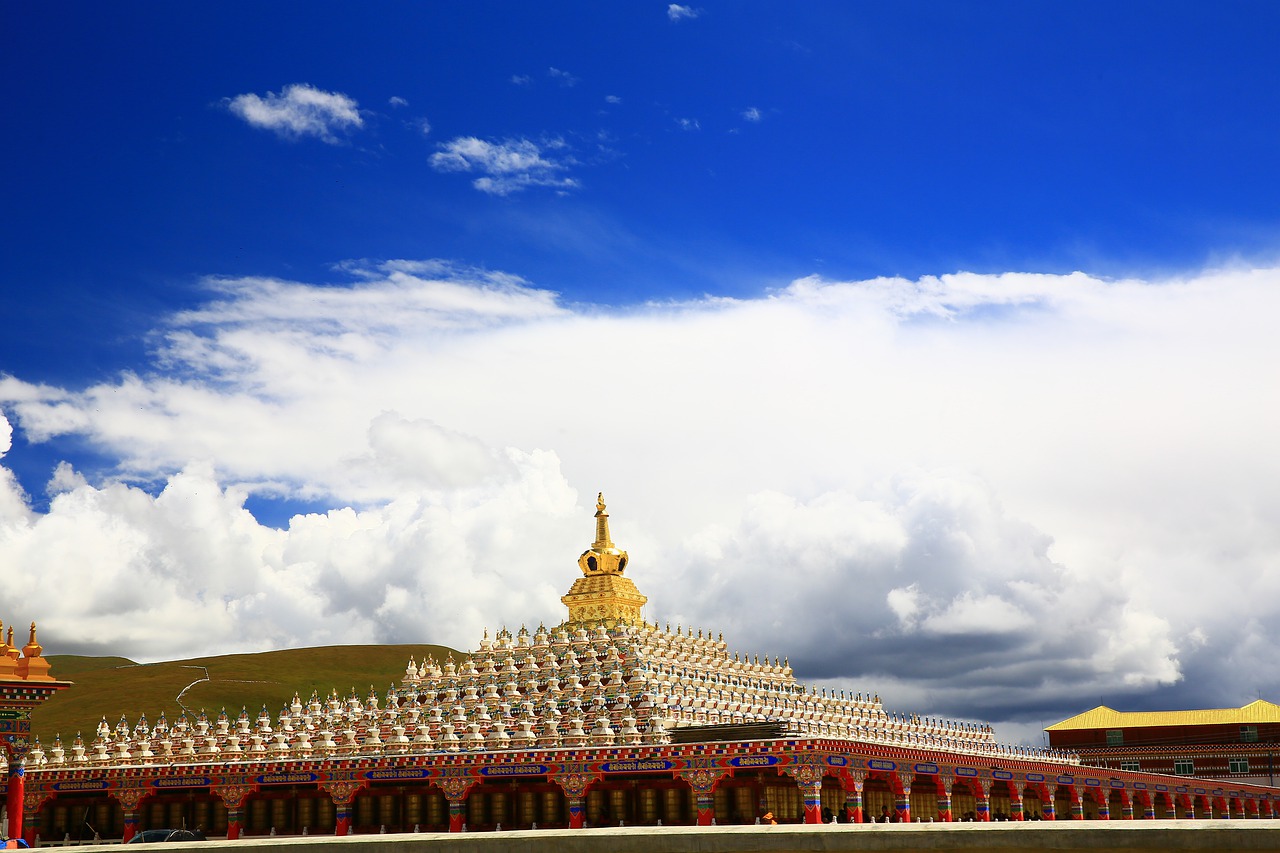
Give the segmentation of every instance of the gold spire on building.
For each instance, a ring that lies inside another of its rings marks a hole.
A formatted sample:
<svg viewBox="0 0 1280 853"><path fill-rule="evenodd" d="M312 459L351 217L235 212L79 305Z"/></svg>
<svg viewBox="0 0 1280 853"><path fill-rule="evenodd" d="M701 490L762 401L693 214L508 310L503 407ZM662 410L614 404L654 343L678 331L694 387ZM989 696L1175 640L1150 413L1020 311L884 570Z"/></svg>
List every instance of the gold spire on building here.
<svg viewBox="0 0 1280 853"><path fill-rule="evenodd" d="M610 537L608 516L602 493L599 493L596 505L596 538L589 549L580 556L579 565L584 575L590 576L600 574L620 574L624 572L628 561L627 553L616 548Z"/></svg>
<svg viewBox="0 0 1280 853"><path fill-rule="evenodd" d="M621 622L637 624L641 621L640 611L648 598L641 594L631 580L623 575L628 563L628 553L617 548L611 540L605 502L600 492L596 506L596 537L590 548L582 553L578 562L584 576L576 581L569 592L561 600L569 609L569 622L595 622L602 621L611 626Z"/></svg>

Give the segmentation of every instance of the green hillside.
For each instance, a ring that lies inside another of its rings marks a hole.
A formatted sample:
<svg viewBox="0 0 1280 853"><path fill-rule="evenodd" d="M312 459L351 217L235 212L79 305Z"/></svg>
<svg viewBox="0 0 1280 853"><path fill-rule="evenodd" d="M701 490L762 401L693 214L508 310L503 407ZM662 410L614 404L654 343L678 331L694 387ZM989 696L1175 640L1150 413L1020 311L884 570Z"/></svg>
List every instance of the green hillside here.
<svg viewBox="0 0 1280 853"><path fill-rule="evenodd" d="M442 659L451 652L457 661L465 655L445 647L426 645L374 645L366 646L334 646L208 657L140 665L124 658L49 655L53 677L75 682L73 687L60 692L33 713L33 731L46 746L60 733L68 747L78 731L91 743L98 723L105 716L113 728L123 713L132 728L144 712L152 725L163 711L172 723L185 707L196 714L203 708L212 719L223 707L234 718L244 706L255 717L264 704L274 718L297 692L305 701L314 689L324 695L335 688L344 696L354 687L363 699L372 685L381 699L390 684L399 684L410 656L420 661L429 655ZM177 697L187 687L180 706Z"/></svg>

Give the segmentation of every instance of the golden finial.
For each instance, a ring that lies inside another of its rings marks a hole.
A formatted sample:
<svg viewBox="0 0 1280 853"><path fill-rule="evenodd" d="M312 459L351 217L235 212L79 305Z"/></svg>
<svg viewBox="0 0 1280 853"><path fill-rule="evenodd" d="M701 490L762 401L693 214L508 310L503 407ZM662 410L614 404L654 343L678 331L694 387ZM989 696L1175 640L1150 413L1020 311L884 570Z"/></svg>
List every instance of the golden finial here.
<svg viewBox="0 0 1280 853"><path fill-rule="evenodd" d="M28 658L32 658L41 657L43 650L37 640L37 634L36 623L33 621L30 626L29 642L22 650L23 655Z"/></svg>
<svg viewBox="0 0 1280 853"><path fill-rule="evenodd" d="M590 548L581 555L578 562L585 576L622 574L626 568L628 557L627 553L618 549L611 540L605 502L601 491L598 496L596 507L596 537Z"/></svg>

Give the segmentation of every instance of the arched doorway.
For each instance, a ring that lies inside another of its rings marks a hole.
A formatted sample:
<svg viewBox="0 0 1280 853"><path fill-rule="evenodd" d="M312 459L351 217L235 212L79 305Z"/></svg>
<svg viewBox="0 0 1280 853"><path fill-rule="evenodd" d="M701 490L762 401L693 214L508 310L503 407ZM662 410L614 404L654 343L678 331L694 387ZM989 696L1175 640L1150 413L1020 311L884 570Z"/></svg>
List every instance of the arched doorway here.
<svg viewBox="0 0 1280 853"><path fill-rule="evenodd" d="M1025 820L1041 820L1045 817L1044 803L1040 786L1027 785L1023 793L1023 812Z"/></svg>
<svg viewBox="0 0 1280 853"><path fill-rule="evenodd" d="M1072 786L1060 785L1055 789L1054 802L1055 818L1059 821L1076 819L1076 814L1074 808L1076 801L1074 790Z"/></svg>
<svg viewBox="0 0 1280 853"><path fill-rule="evenodd" d="M1101 819L1101 810L1098 795L1095 790L1086 788L1082 793L1082 801L1084 817L1085 820L1097 820Z"/></svg>
<svg viewBox="0 0 1280 853"><path fill-rule="evenodd" d="M823 776L820 793L820 804L825 818L828 813L840 822L845 822L845 790L839 779L829 776Z"/></svg>
<svg viewBox="0 0 1280 853"><path fill-rule="evenodd" d="M938 806L939 788L939 781L937 776L931 775L917 775L912 781L909 801L910 813L912 822L935 822L941 819Z"/></svg>
<svg viewBox="0 0 1280 853"><path fill-rule="evenodd" d="M1010 819L1012 808L1012 798L1010 788L1011 783L1005 780L993 780L990 793L990 821L1006 821Z"/></svg>
<svg viewBox="0 0 1280 853"><path fill-rule="evenodd" d="M971 783L965 780L956 780L952 786L952 807L953 821L962 822L968 822L976 820L977 797Z"/></svg>
<svg viewBox="0 0 1280 853"><path fill-rule="evenodd" d="M734 777L728 777L721 779L714 792L715 802L715 813L717 824L724 825L735 824L740 825L753 824L757 816L759 797L757 793L759 786L758 779L752 774L738 774Z"/></svg>
<svg viewBox="0 0 1280 853"><path fill-rule="evenodd" d="M882 775L876 775L865 779L863 792L864 808L867 822L881 822L887 815L891 819L895 815L896 797L887 779Z"/></svg>

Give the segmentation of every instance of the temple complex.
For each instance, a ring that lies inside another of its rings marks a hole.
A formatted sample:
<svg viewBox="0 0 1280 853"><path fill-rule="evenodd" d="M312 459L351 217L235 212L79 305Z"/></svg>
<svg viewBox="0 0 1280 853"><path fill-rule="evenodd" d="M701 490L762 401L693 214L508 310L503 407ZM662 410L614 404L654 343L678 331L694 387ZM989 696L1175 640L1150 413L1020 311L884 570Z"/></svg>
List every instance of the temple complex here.
<svg viewBox="0 0 1280 853"><path fill-rule="evenodd" d="M77 837L86 824L104 839L128 839L143 828L201 827L212 836L468 831L595 825L753 823L769 811L783 822L895 820L1276 818L1280 791L1268 786L1086 767L1072 751L1003 745L988 726L885 711L878 695L817 692L798 683L787 661L732 649L720 634L646 622L641 613L647 600L628 575L628 554L614 545L602 496L596 505L594 542L577 560L581 574L562 599L569 616L552 627L498 631L461 660L408 660L403 676L385 693L298 696L277 714L200 716L100 724L93 741L30 746L22 833L31 843Z"/></svg>
<svg viewBox="0 0 1280 853"><path fill-rule="evenodd" d="M7 639L0 639L0 739L4 744L4 756L7 768L5 810L5 819L11 827L22 827L25 796L25 767L28 755L32 710L60 690L70 686L68 682L57 681L50 673L50 665L43 655L43 647L38 643L36 624L31 622L28 643L20 649L15 644L13 625L8 626ZM0 623L0 636L3 636L3 623Z"/></svg>

